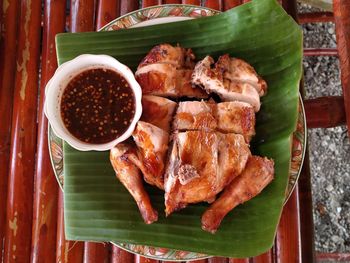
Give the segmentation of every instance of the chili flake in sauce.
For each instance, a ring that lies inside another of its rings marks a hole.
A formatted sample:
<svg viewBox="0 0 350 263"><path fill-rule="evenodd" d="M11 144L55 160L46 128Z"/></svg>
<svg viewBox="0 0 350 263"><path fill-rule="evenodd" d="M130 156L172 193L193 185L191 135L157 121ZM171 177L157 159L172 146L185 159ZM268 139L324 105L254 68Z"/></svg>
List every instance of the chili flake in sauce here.
<svg viewBox="0 0 350 263"><path fill-rule="evenodd" d="M100 144L109 142L115 139L124 133L130 125L135 113L135 98L132 90L125 78L113 70L101 68L96 68L84 71L72 79L64 90L60 105L61 109L61 116L64 124L70 133L80 140L87 143Z"/></svg>

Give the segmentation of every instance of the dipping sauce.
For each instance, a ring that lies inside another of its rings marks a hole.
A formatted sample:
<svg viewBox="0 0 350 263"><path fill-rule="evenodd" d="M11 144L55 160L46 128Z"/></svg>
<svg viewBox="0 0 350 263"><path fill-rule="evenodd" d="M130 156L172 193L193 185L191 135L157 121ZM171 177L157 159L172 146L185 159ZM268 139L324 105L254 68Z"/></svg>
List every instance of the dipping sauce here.
<svg viewBox="0 0 350 263"><path fill-rule="evenodd" d="M131 123L135 113L135 98L132 90L125 78L113 70L100 68L85 70L72 79L68 84L63 93L60 106L61 110L61 116L65 126L71 134L80 140L87 143L98 144L106 143L114 140L124 133Z"/></svg>

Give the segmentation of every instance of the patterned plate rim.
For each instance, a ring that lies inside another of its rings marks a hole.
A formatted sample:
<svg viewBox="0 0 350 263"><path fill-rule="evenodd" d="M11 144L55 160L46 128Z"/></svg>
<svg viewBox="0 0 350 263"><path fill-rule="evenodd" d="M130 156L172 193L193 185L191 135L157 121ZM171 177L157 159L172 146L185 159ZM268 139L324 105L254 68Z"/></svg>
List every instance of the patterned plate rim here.
<svg viewBox="0 0 350 263"><path fill-rule="evenodd" d="M220 11L204 7L191 5L173 4L168 5L154 6L137 10L117 18L104 26L99 31L117 30L127 28L141 22L157 18L173 16L190 17L210 16L220 13ZM299 110L298 115L297 128L293 135L291 164L289 173L288 186L286 190L286 196L284 204L287 202L293 191L302 169L306 149L307 133L304 106L300 93L299 95ZM153 255L154 251L162 253L160 249L147 246L110 242L120 248L132 253L141 255L150 258L158 260L183 261L188 261L204 259L211 256L194 252L180 251L168 249L163 255ZM48 124L48 142L50 158L55 176L62 191L64 179L63 174L63 141L53 131ZM170 15L168 14L176 9L180 9L181 13L173 13ZM181 12L186 11L186 16Z"/></svg>

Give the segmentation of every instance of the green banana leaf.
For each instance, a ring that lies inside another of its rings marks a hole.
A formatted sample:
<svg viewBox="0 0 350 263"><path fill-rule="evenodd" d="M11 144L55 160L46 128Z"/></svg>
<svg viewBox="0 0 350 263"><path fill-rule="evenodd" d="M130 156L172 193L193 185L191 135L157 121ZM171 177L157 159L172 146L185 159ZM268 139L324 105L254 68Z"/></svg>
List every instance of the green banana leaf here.
<svg viewBox="0 0 350 263"><path fill-rule="evenodd" d="M275 0L256 0L216 16L168 24L109 32L72 33L59 34L56 39L57 50L59 65L83 53L111 55L134 69L150 48L159 43L178 43L185 47L191 47L199 59L208 54L216 57L225 53L244 59L251 63L269 84L268 94L262 99L262 107L257 117L257 134L251 150L256 154L273 158L275 162L275 179L260 195L235 209L225 217L220 228L214 236L201 229L200 218L208 204L192 205L183 210L165 218L163 193L152 187L146 186L154 205L159 212L159 221L150 225L144 224L134 201L128 192L115 177L113 170L109 162L109 152L80 152L64 144L64 168L65 180L64 189L66 237L71 240L113 241L146 245L198 252L214 255L233 257L247 257L261 254L272 246L284 201L291 155L291 134L296 127L298 104L298 90L302 69L302 33L298 25L285 12Z"/></svg>

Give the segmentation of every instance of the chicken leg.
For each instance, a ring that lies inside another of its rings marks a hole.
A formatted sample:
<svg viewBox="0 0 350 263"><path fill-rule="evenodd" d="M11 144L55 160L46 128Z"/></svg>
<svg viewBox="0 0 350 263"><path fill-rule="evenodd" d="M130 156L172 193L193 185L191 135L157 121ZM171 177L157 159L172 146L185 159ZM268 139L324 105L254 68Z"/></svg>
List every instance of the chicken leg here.
<svg viewBox="0 0 350 263"><path fill-rule="evenodd" d="M120 181L127 189L133 197L137 204L143 219L146 224L150 224L158 220L158 214L156 210L152 207L148 193L145 190L143 184L142 176L139 170L132 162L129 158L137 158L136 154L131 146L124 144L119 144L110 150L110 160L113 167L116 173L117 177Z"/></svg>
<svg viewBox="0 0 350 263"><path fill-rule="evenodd" d="M222 194L204 213L201 220L203 230L213 233L215 233L224 217L237 206L251 199L257 195L272 181L274 174L274 162L271 160L257 156L251 156L248 160L246 167L242 174L235 179L227 186Z"/></svg>

